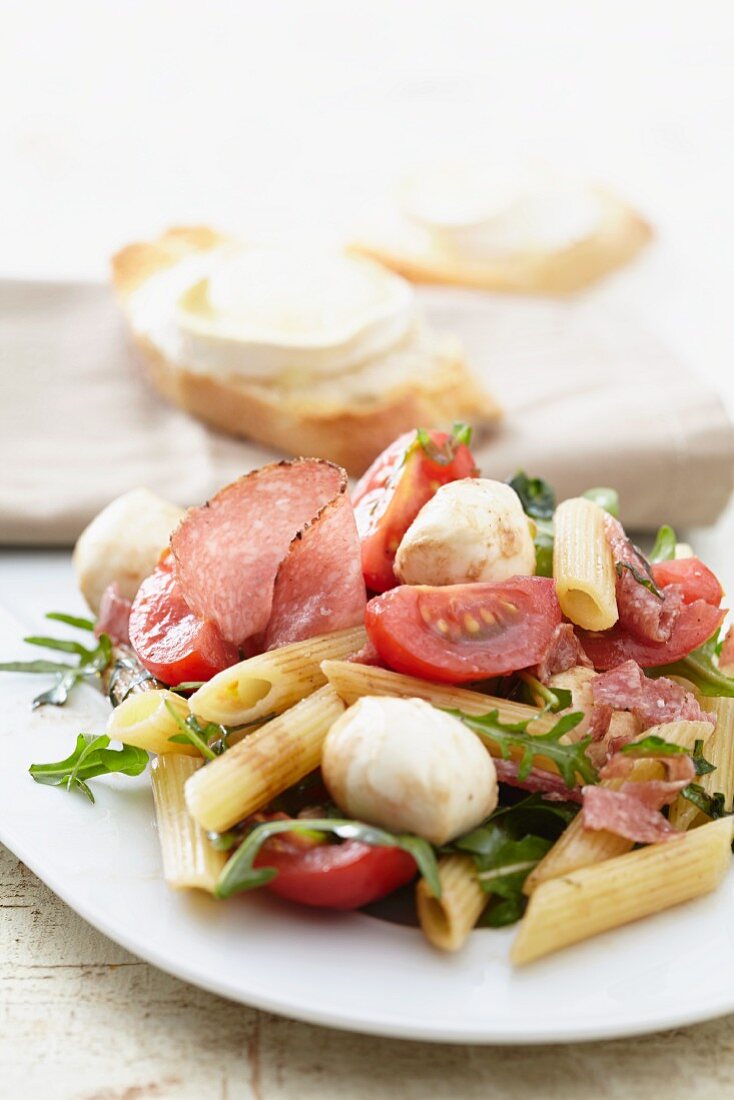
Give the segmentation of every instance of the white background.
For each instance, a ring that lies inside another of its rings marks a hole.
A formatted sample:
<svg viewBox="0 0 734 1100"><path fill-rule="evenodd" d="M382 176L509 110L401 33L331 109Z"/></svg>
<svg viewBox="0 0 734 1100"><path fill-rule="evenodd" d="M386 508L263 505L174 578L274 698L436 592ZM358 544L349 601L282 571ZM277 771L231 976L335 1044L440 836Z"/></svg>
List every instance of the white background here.
<svg viewBox="0 0 734 1100"><path fill-rule="evenodd" d="M459 153L502 157L519 152L581 170L620 189L650 217L659 231L659 242L640 264L595 293L627 300L691 365L726 386L732 371L734 136L734 6L727 0L542 1L408 0L170 0L0 0L0 274L100 276L114 247L173 223L199 220L242 232L316 228L338 235L346 230L361 203L402 170Z"/></svg>

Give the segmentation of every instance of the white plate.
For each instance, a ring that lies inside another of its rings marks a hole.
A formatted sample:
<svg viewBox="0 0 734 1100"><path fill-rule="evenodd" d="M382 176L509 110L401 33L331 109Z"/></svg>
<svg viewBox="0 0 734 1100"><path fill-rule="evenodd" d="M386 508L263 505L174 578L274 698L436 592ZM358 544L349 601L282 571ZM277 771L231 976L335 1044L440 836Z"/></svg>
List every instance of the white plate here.
<svg viewBox="0 0 734 1100"><path fill-rule="evenodd" d="M453 1042L506 1043L564 1042L624 1036L693 1022L734 1010L734 876L714 895L568 950L517 972L507 963L513 929L476 931L464 953L445 957L427 946L418 932L360 914L332 915L293 908L260 892L224 902L170 892L162 881L148 777L96 780L94 807L79 796L35 784L26 773L30 762L60 759L72 749L76 732L102 729L108 705L94 689L79 689L71 706L29 712L29 699L40 686L40 678L4 675L0 685L0 839L78 913L125 948L170 973L228 998L314 1023L389 1036ZM25 628L0 607L0 656L28 655L18 641ZM38 576L38 588L28 602L35 603L52 578L40 564L29 572ZM70 606L63 593L43 606ZM16 587L11 603L17 607L23 597Z"/></svg>

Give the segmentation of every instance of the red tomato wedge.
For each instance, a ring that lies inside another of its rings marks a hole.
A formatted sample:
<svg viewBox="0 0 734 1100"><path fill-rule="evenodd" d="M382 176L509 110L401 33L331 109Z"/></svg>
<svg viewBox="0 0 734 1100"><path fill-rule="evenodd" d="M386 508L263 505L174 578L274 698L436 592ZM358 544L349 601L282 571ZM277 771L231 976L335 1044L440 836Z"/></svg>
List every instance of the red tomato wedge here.
<svg viewBox="0 0 734 1100"><path fill-rule="evenodd" d="M359 908L385 896L411 880L418 871L414 859L402 849L367 845L361 841L349 840L339 844L323 844L307 847L289 841L284 834L265 843L255 861L255 867L275 867L279 874L266 885L272 892L284 898L309 906L345 910Z"/></svg>
<svg viewBox="0 0 734 1100"><path fill-rule="evenodd" d="M422 507L441 486L450 482L477 475L476 464L467 444L469 435L467 429L456 429L453 435L438 431L413 431L400 436L374 462L359 481L353 497L356 521L361 541L363 571L368 590L382 592L396 586L398 582L393 571L394 558L402 537Z"/></svg>
<svg viewBox="0 0 734 1100"><path fill-rule="evenodd" d="M582 646L597 670L609 670L631 658L644 668L668 664L681 659L706 642L720 626L727 612L699 599L682 605L668 642L660 643L640 640L630 635L618 625L603 633L578 631Z"/></svg>
<svg viewBox="0 0 734 1100"><path fill-rule="evenodd" d="M552 635L562 617L552 578L519 576L500 583L479 583L445 586L401 586L371 600L367 606L365 622L368 634L383 661L396 671L443 682L460 683L509 673L537 663L543 658Z"/></svg>
<svg viewBox="0 0 734 1100"><path fill-rule="evenodd" d="M160 562L152 574L142 582L132 606L129 623L130 642L139 660L149 672L164 683L173 686L183 682L208 680L216 673L236 662L239 656L237 647L223 638L214 622L200 620L192 613L183 598L173 572L173 558L169 555Z"/></svg>
<svg viewBox="0 0 734 1100"><path fill-rule="evenodd" d="M659 562L652 565L652 572L655 583L660 589L675 583L682 588L684 603L689 604L699 599L714 606L718 606L724 593L718 578L697 556L688 558Z"/></svg>

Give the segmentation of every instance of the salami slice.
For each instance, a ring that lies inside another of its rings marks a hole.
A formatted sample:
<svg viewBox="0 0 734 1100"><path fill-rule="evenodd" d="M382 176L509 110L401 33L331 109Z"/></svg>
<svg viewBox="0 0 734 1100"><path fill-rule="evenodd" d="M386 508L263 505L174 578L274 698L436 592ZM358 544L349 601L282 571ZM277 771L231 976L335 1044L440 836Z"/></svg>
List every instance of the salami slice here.
<svg viewBox="0 0 734 1100"><path fill-rule="evenodd" d="M346 491L346 474L338 483L336 492L311 522L295 535L276 575L271 612L265 636L265 648L269 649L318 635L354 626L363 621L366 602L366 590L362 571L360 545L353 509Z"/></svg>
<svg viewBox="0 0 734 1100"><path fill-rule="evenodd" d="M599 786L583 787L583 802L582 817L584 828L591 830L604 830L638 843L657 843L681 835L657 809L652 808L627 789L617 791Z"/></svg>
<svg viewBox="0 0 734 1100"><path fill-rule="evenodd" d="M298 459L272 464L252 472L220 491L204 506L191 510L171 537L171 548L175 559L177 580L188 606L200 619L214 621L225 638L241 647L251 638L263 639L270 647L361 622L366 600L360 568L360 550L354 518L347 494L347 473L330 462L313 459Z"/></svg>
<svg viewBox="0 0 734 1100"><path fill-rule="evenodd" d="M561 776L538 768L532 768L528 774L522 779L518 778L518 763L512 759L493 758L498 781L530 792L537 792L550 801L581 801L581 787L567 788Z"/></svg>
<svg viewBox="0 0 734 1100"><path fill-rule="evenodd" d="M659 643L667 641L670 637L682 602L682 589L673 583L663 590L656 589L651 569L646 559L627 537L621 523L611 515L605 515L605 533L611 549L617 571L616 594L620 626L638 639Z"/></svg>
<svg viewBox="0 0 734 1100"><path fill-rule="evenodd" d="M569 670L577 666L591 668L591 662L585 653L575 633L574 628L571 623L561 623L556 626L543 658L538 664L536 672L537 678L546 685L552 676Z"/></svg>
<svg viewBox="0 0 734 1100"><path fill-rule="evenodd" d="M616 668L597 677L591 683L595 706L609 706L614 710L626 710L634 714L644 728L661 723L680 720L713 722L715 716L703 711L693 694L677 683L665 677L650 680L633 660L628 660Z"/></svg>

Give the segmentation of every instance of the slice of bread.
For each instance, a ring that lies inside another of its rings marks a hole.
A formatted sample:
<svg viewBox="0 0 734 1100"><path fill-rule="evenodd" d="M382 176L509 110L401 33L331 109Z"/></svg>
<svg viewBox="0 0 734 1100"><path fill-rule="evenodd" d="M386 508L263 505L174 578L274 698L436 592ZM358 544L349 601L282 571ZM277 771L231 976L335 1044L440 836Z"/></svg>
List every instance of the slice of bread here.
<svg viewBox="0 0 734 1100"><path fill-rule="evenodd" d="M431 242L426 232L423 246L416 243L416 234L411 234L411 245L390 234L350 245L350 252L374 259L415 283L440 284L503 292L550 294L563 294L580 290L631 260L653 236L652 228L624 201L605 190L594 189L600 201L601 217L593 234L561 249L526 251L481 261L471 261L441 250Z"/></svg>
<svg viewBox="0 0 734 1100"><path fill-rule="evenodd" d="M398 346L352 370L336 376L292 376L276 381L207 375L187 369L185 365L168 360L147 336L134 332L134 339L145 355L151 379L160 393L193 415L227 433L248 438L290 454L322 456L343 465L351 474L360 475L381 450L402 432L418 426L446 425L456 420L467 420L477 426L496 420L501 414L497 402L485 392L464 363L460 347L452 338L437 336L418 322ZM131 244L120 251L112 260L113 283L124 307L135 290L156 273L194 253L211 249L227 243L229 239L205 227L171 229L156 241Z"/></svg>

